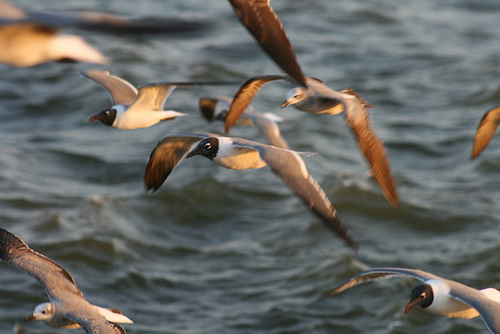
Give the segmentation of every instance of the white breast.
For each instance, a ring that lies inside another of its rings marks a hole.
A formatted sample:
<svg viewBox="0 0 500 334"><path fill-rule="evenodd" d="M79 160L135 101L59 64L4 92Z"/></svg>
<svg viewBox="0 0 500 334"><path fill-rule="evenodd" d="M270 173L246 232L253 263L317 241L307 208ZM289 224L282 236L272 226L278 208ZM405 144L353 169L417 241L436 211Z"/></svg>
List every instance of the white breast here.
<svg viewBox="0 0 500 334"><path fill-rule="evenodd" d="M426 282L427 284L431 285L434 295L434 299L431 305L425 309L431 313L442 316L453 318L459 318L468 319L476 317L480 314L472 307L455 299L449 295L449 288L443 281L439 280L431 280Z"/></svg>
<svg viewBox="0 0 500 334"><path fill-rule="evenodd" d="M223 137L219 137L219 150L216 156L213 160L213 162L221 166L231 169L256 169L261 168L267 165L267 163L261 159L259 154L257 150L251 148L247 148L237 147L233 145L233 141L231 139Z"/></svg>

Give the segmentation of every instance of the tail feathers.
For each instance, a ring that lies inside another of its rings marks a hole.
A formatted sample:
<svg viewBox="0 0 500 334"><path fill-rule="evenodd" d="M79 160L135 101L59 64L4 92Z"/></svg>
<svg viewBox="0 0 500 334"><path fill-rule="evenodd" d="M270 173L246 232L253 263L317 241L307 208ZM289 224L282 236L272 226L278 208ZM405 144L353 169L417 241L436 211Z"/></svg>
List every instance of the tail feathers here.
<svg viewBox="0 0 500 334"><path fill-rule="evenodd" d="M110 322L115 323L128 323L132 324L134 322L133 321L121 313L121 311L117 309L112 309L104 308L97 306L93 305L105 319Z"/></svg>

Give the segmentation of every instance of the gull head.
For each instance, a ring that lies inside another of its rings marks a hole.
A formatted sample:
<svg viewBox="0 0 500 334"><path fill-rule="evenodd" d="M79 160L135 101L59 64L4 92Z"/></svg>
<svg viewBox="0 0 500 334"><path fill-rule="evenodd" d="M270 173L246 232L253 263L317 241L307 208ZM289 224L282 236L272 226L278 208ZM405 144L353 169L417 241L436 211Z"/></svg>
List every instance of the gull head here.
<svg viewBox="0 0 500 334"><path fill-rule="evenodd" d="M199 142L197 146L190 152L186 155L186 159L192 157L196 155L200 155L212 160L215 158L219 150L219 141L218 139L214 137L210 137L203 140Z"/></svg>
<svg viewBox="0 0 500 334"><path fill-rule="evenodd" d="M92 122L98 120L102 122L102 123L111 127L115 120L116 119L117 113L116 109L110 108L112 109L108 109L104 110L97 114L92 116L89 118L89 122Z"/></svg>
<svg viewBox="0 0 500 334"><path fill-rule="evenodd" d="M417 305L423 308L429 307L432 303L434 298L432 287L428 284L421 284L414 287L411 292L411 299L407 306L405 310L405 314L406 314Z"/></svg>
<svg viewBox="0 0 500 334"><path fill-rule="evenodd" d="M54 316L55 312L55 308L54 304L47 302L40 304L36 306L34 311L32 315L26 317L24 321L27 322L33 320L48 320L52 318Z"/></svg>
<svg viewBox="0 0 500 334"><path fill-rule="evenodd" d="M289 105L293 105L298 103L308 97L308 95L306 89L302 87L297 87L292 89L287 92L285 97L285 101L282 103L281 108L283 108Z"/></svg>

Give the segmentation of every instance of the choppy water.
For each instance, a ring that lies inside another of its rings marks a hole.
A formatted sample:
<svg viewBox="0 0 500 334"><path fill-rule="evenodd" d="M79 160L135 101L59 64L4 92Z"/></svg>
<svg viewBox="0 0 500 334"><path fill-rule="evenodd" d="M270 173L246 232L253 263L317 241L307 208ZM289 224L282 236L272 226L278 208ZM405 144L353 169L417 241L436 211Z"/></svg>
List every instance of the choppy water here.
<svg viewBox="0 0 500 334"><path fill-rule="evenodd" d="M222 131L222 124L206 124L197 111L197 97L209 93L232 95L238 87L177 89L167 102L167 107L193 115L142 130L122 131L87 122L89 116L109 105L108 96L99 86L78 76L81 70L96 67L89 64L47 64L24 70L1 65L0 88L0 224L69 270L90 302L107 307L118 307L136 323L125 327L129 333L411 333L457 333L488 332L480 319L460 320L435 317L419 309L402 316L413 281L396 279L360 286L323 302L308 313L307 304L351 275L371 266L417 267L480 288L500 285L500 141L497 137L476 161L469 161L475 130L484 111L500 104L500 4L494 0L429 1L273 0L272 4L282 20L306 74L320 78L336 89L353 88L377 108L370 111L375 129L386 145L402 201L399 209L390 208L371 178L342 116L315 116L289 108L282 112L277 109L289 87L284 83L268 84L253 103L260 111L274 111L285 119L281 126L285 138L295 150L319 152L305 161L312 175L323 187L362 248L355 255L314 217L268 168L255 171L224 170L202 158L190 159L175 170L157 194L146 195L141 180L152 147L167 133L185 131ZM173 80L243 80L252 75L280 72L237 21L227 0L140 1L94 1L64 1L64 9L96 8L127 14L176 16L213 20L214 28L202 33L176 37L123 37L81 33L114 61L109 70L135 84ZM2 264L0 271L0 332L7 333L47 297L39 284L31 278ZM57 10L62 3L24 0L18 4L39 10ZM263 141L254 129L232 129L232 135ZM25 332L54 333L44 324L23 324Z"/></svg>

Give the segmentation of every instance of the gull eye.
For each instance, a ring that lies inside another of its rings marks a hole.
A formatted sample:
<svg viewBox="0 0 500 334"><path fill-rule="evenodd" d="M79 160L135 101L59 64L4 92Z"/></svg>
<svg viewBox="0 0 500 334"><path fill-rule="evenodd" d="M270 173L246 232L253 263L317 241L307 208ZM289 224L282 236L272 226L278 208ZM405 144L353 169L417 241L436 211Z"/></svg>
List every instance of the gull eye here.
<svg viewBox="0 0 500 334"><path fill-rule="evenodd" d="M41 314L42 312L42 314L46 314L46 310L42 310Z"/></svg>
<svg viewBox="0 0 500 334"><path fill-rule="evenodd" d="M204 149L210 149L211 148L211 144L210 143L206 143L204 146Z"/></svg>
<svg viewBox="0 0 500 334"><path fill-rule="evenodd" d="M425 299L427 295L424 291L422 294L421 292L420 298Z"/></svg>
<svg viewBox="0 0 500 334"><path fill-rule="evenodd" d="M105 116L110 116L110 112L108 111L106 111L105 114Z"/></svg>

